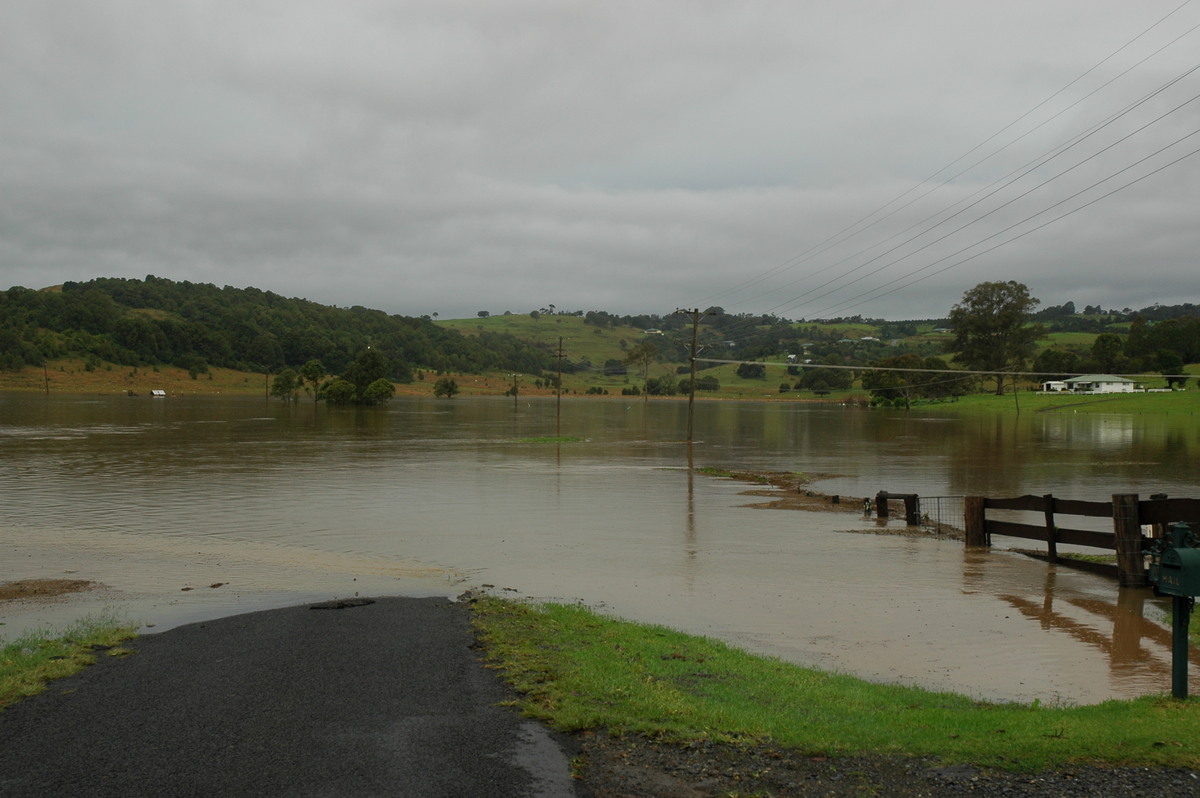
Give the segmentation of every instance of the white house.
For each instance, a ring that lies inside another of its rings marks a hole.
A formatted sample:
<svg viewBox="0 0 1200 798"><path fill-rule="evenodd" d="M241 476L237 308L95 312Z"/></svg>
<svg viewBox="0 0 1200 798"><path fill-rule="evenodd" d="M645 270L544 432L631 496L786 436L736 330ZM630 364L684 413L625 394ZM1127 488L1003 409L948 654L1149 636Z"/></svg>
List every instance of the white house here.
<svg viewBox="0 0 1200 798"><path fill-rule="evenodd" d="M1113 375L1093 374L1070 378L1063 381L1067 385L1067 389L1075 393L1124 393L1137 391L1141 388L1133 380Z"/></svg>

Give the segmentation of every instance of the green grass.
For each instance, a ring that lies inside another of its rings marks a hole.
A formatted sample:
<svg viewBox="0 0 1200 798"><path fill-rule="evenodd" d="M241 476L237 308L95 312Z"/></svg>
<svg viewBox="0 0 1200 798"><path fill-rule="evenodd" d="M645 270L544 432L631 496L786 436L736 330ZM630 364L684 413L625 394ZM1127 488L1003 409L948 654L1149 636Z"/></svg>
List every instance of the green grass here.
<svg viewBox="0 0 1200 798"><path fill-rule="evenodd" d="M82 620L59 635L51 635L46 632L33 632L3 646L0 650L0 708L26 697L42 692L48 681L70 675L94 663L98 653L103 652L108 656L119 656L131 653L126 649L118 647L119 643L135 636L137 626L122 623L112 617L101 616Z"/></svg>
<svg viewBox="0 0 1200 798"><path fill-rule="evenodd" d="M1078 351L1090 351L1090 350L1099 334L1083 332L1052 332L1045 335L1038 343L1040 348L1048 348L1052 346L1059 346Z"/></svg>
<svg viewBox="0 0 1200 798"><path fill-rule="evenodd" d="M1003 397L992 394L977 394L961 397L957 401L914 405L922 409L935 412L966 415L977 413L1015 413L1018 409L1023 413L1043 412L1070 413L1153 414L1187 415L1200 413L1200 393L1193 389L1166 393L1144 393L1093 395L1051 394L1022 390L1016 398L1009 391Z"/></svg>
<svg viewBox="0 0 1200 798"><path fill-rule="evenodd" d="M1200 701L1182 702L1160 696L1081 707L981 703L960 695L876 684L754 656L712 640L600 616L580 606L530 605L487 598L474 602L474 623L491 662L522 695L517 702L523 712L565 732L604 728L613 733L638 733L669 741L714 740L738 742L769 742L813 755L887 754L936 757L945 760L1024 771L1078 762L1196 768L1200 763Z"/></svg>
<svg viewBox="0 0 1200 798"><path fill-rule="evenodd" d="M508 316L496 315L483 319L438 320L438 326L456 330L465 335L475 335L482 331L511 334L525 341L536 343L556 352L560 336L566 359L575 362L586 360L599 370L607 359L624 359L627 350L646 337L644 331L631 327L603 328L585 323L581 317L572 316L544 315L536 320L525 314L514 313ZM623 349L620 341L626 342Z"/></svg>

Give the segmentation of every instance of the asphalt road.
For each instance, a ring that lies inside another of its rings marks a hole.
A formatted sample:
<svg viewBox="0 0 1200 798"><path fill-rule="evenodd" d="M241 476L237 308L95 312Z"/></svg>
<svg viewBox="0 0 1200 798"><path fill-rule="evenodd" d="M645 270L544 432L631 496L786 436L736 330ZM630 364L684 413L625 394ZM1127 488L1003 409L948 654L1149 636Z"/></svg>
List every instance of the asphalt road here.
<svg viewBox="0 0 1200 798"><path fill-rule="evenodd" d="M382 598L363 606L314 609L310 605L241 615L182 627L132 640L133 656L99 657L97 665L50 685L48 691L0 711L0 796L373 796L552 797L576 795L568 770L571 742L497 704L510 695L495 674L476 661L466 606L443 599Z"/></svg>

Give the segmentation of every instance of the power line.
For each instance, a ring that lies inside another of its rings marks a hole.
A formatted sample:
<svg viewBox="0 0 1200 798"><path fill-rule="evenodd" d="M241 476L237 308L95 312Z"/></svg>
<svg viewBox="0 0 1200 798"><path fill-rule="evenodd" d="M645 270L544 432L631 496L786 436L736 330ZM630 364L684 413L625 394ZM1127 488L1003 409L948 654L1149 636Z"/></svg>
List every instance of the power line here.
<svg viewBox="0 0 1200 798"><path fill-rule="evenodd" d="M950 178L883 216L870 221L885 210L932 180L1007 131L1064 92L1149 33L1191 3L1187 0L1159 19L1140 33L1130 39L1104 58L1037 104L968 151L933 173L922 182L916 184L862 218L825 239L805 252L786 260L774 267L709 298L704 304L732 295L745 289L761 283L770 277L806 261L864 232L885 219L929 194L1011 146L1013 144L1085 100L1091 97L1197 29L1200 25L1194 26L1138 61L1098 87L1016 138L973 163ZM1058 152L1044 157L1039 166L1069 149L1148 99L1147 97L1118 114L1101 123L1080 138L1066 144ZM774 307L772 311L778 310L790 302L794 302L853 273L867 265L863 264L856 268L832 278L818 287ZM924 232L871 259L868 264L895 250L919 236L932 231L937 225ZM938 223L943 224L968 209L978 204L979 200ZM827 271L857 255L853 255L826 267L821 271ZM948 208L925 218L927 221L950 209ZM841 288L835 288L818 298L828 295ZM873 247L869 247L856 254L863 254ZM906 232L923 223L908 227ZM765 295L761 293L751 298L760 298ZM804 278L799 278L788 284L793 284ZM986 196L991 196L997 192L993 191ZM1162 91L1165 86L1157 90Z"/></svg>

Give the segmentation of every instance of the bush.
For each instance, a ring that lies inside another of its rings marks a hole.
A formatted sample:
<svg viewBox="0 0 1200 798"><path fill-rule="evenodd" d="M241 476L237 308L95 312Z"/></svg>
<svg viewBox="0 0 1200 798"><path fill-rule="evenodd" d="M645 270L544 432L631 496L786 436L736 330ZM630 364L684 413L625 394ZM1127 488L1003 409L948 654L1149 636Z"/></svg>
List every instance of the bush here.
<svg viewBox="0 0 1200 798"><path fill-rule="evenodd" d="M395 394L395 386L391 381L385 378L381 378L374 381L368 386L364 392L363 399L367 404L386 404Z"/></svg>
<svg viewBox="0 0 1200 798"><path fill-rule="evenodd" d="M348 405L353 403L356 397L354 385L346 380L339 378L328 383L322 390L322 396L328 404L335 405Z"/></svg>

